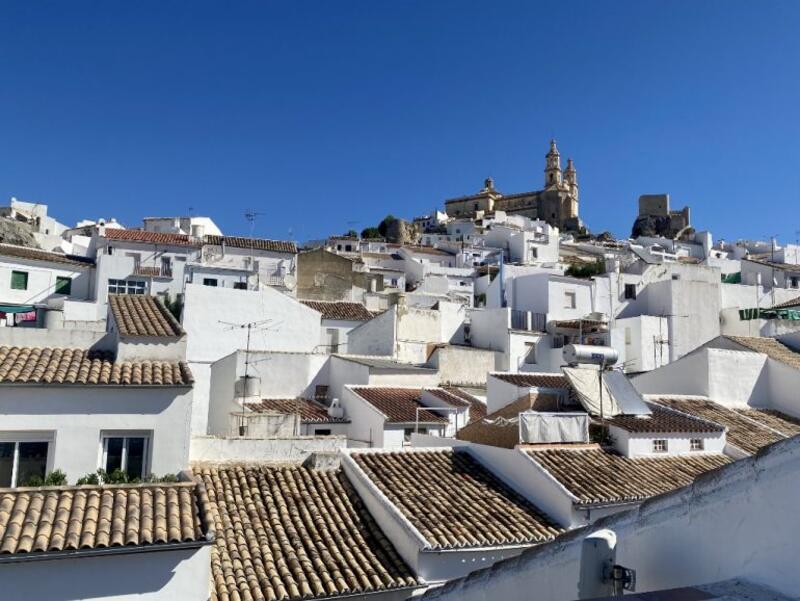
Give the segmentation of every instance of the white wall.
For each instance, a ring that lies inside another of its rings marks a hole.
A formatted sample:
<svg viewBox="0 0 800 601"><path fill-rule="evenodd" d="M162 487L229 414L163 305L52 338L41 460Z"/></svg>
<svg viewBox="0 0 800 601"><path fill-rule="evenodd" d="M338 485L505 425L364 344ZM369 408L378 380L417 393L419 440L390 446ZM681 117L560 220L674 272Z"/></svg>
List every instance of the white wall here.
<svg viewBox="0 0 800 601"><path fill-rule="evenodd" d="M611 529L617 536L617 563L636 570L637 593L739 578L766 586L791 597L797 593L796 560L798 545L795 529L786 526L796 521L796 500L800 494L800 438L775 444L766 452L701 476L690 486L647 501L637 508L616 515L603 522L602 527ZM538 601L560 601L577 598L582 540L595 529L585 528L571 533L555 543L532 550L517 558L430 592L425 600L484 601L488 598L510 601L524 601L534 590Z"/></svg>
<svg viewBox="0 0 800 601"><path fill-rule="evenodd" d="M257 326L251 331L250 350L265 350L311 352L317 347L321 336L319 314L290 297L270 288L259 291L246 291L187 284L185 290L185 304L182 318L183 326L187 333L187 358L191 361L213 361L236 350L245 349L247 341L247 328L227 325L270 320Z"/></svg>
<svg viewBox="0 0 800 601"><path fill-rule="evenodd" d="M726 436L724 432L712 433L661 433L657 434L639 433L632 433L611 425L609 431L616 450L627 457L657 457L689 455L720 454L724 452L726 447ZM653 443L655 439L667 440L668 453L659 453L653 452ZM704 444L704 451L691 451L691 439L702 439Z"/></svg>
<svg viewBox="0 0 800 601"><path fill-rule="evenodd" d="M334 356L330 358L329 368L328 393L329 400L336 398L342 398L345 385L365 385L369 383L369 368L364 365Z"/></svg>
<svg viewBox="0 0 800 601"><path fill-rule="evenodd" d="M77 599L86 599L110 601L172 601L206 601L210 595L210 582L211 546L207 545L197 549L162 551L150 550L143 552L91 557L79 557L55 560L0 564L0 580L3 584L3 598L11 600L63 601Z"/></svg>
<svg viewBox="0 0 800 601"><path fill-rule="evenodd" d="M264 438L196 436L191 439L190 456L191 462L244 462L283 461L300 463L313 453L337 451L346 447L346 438L342 436L330 436L322 437L306 436L283 438Z"/></svg>
<svg viewBox="0 0 800 601"><path fill-rule="evenodd" d="M185 388L162 388L90 386L22 386L4 385L0 397L0 438L33 431L46 432L53 434L47 470L60 469L65 472L70 483L101 467L101 434L105 432L130 431L152 432L150 472L157 475L174 474L188 466L192 390Z"/></svg>
<svg viewBox="0 0 800 601"><path fill-rule="evenodd" d="M242 407L235 399L236 393L235 386L237 374L238 353L234 352L211 364L209 368L209 391L207 421L204 429L201 418L196 419L196 427L192 431L193 435L204 435L208 434L222 436L229 436L231 412L241 411Z"/></svg>
<svg viewBox="0 0 800 601"><path fill-rule="evenodd" d="M81 268L62 263L52 263L0 256L0 303L17 304L25 305L30 304L42 303L51 298L70 298L84 300L90 299L92 294L92 287L95 269L88 265ZM27 288L23 290L11 289L11 283L12 271L22 271L28 274ZM67 277L71 279L71 291L68 296L56 294L55 289L57 277Z"/></svg>
<svg viewBox="0 0 800 601"><path fill-rule="evenodd" d="M340 400L346 416L351 420L348 430L348 438L360 446L379 447L384 447L384 438L385 416L372 405L360 397L346 386L341 393Z"/></svg>
<svg viewBox="0 0 800 601"><path fill-rule="evenodd" d="M396 317L397 309L396 304L383 313L355 328L349 332L347 354L380 355L391 357L395 355Z"/></svg>

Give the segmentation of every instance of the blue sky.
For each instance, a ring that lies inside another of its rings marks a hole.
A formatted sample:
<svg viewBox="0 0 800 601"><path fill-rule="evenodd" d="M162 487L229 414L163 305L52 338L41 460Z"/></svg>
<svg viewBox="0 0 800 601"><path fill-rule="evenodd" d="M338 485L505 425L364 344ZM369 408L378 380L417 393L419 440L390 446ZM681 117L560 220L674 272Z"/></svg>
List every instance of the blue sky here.
<svg viewBox="0 0 800 601"><path fill-rule="evenodd" d="M489 174L502 192L540 189L549 137L557 137L563 158L574 157L581 187L581 215L592 230L628 236L640 193L670 192L674 207L692 206L694 226L725 238L778 236L792 242L800 229L800 118L800 2L431 2L295 2L4 2L0 10L0 195L48 203L54 216L70 224L81 218L114 217L131 227L148 215L207 214L229 234L249 232L243 214L249 206L259 211L256 235L304 240L373 224L388 212L408 218L431 210L449 197L475 192Z"/></svg>

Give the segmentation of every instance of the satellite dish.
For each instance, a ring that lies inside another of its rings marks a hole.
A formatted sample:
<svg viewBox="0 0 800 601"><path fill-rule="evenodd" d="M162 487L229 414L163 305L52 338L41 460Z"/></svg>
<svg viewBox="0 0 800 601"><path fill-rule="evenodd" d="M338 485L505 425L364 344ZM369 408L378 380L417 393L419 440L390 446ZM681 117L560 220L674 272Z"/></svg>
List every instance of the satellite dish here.
<svg viewBox="0 0 800 601"><path fill-rule="evenodd" d="M294 290L297 284L297 280L295 276L290 274L291 275L286 275L284 279L284 284L286 288L290 290Z"/></svg>

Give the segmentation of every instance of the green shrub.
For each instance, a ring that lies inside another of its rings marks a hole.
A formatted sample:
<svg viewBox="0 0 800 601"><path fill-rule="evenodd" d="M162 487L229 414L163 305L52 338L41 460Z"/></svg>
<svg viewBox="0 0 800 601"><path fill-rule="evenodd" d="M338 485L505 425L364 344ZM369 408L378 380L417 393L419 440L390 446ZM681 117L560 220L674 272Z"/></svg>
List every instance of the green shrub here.
<svg viewBox="0 0 800 601"><path fill-rule="evenodd" d="M90 473L80 478L76 481L76 485L96 485L100 484L100 480L98 474L99 473Z"/></svg>
<svg viewBox="0 0 800 601"><path fill-rule="evenodd" d="M49 486L62 486L67 484L67 478L66 473L59 469L56 469L49 473L46 477L44 481L44 485Z"/></svg>

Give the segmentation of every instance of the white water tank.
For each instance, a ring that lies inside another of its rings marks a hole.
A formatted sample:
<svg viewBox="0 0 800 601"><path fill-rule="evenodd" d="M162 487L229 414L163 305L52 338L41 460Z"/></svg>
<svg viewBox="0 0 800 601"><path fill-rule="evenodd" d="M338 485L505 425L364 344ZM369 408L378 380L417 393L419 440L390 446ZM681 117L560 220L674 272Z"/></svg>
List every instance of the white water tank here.
<svg viewBox="0 0 800 601"><path fill-rule="evenodd" d="M204 236L204 232L205 226L202 224L192 224L191 227L191 236L197 238L201 238Z"/></svg>
<svg viewBox="0 0 800 601"><path fill-rule="evenodd" d="M563 348L563 358L569 365L588 364L608 366L614 365L620 357L618 353L613 347L585 345L571 344Z"/></svg>
<svg viewBox="0 0 800 601"><path fill-rule="evenodd" d="M334 398L328 408L328 414L331 418L340 419L344 417L344 410L340 403L339 398Z"/></svg>

